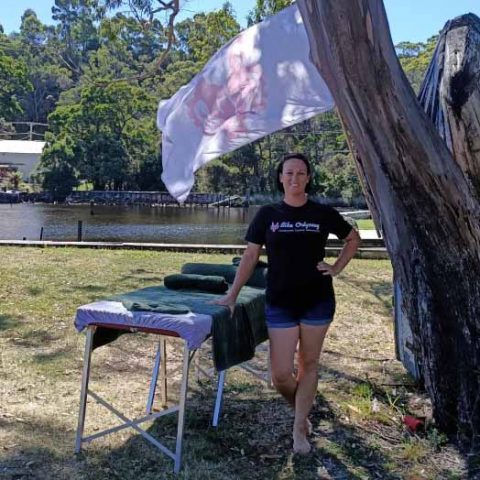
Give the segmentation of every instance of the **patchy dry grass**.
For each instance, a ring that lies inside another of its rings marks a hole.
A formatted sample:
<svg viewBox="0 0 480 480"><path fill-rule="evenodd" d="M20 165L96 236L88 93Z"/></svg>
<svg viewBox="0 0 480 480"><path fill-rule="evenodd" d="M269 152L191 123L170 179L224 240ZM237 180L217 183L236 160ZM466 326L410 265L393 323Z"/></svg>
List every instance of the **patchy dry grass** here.
<svg viewBox="0 0 480 480"><path fill-rule="evenodd" d="M355 222L356 223L358 228L362 230L375 230L375 226L372 219L356 219Z"/></svg>
<svg viewBox="0 0 480 480"><path fill-rule="evenodd" d="M401 416L406 413L429 418L429 404L395 359L391 310L391 270L388 261L357 260L336 281L338 306L336 319L329 333L320 369L320 387L312 414L314 451L305 458L291 455L292 414L276 393L239 368L229 372L220 427L216 430L210 426L215 388L214 381L195 382L191 377L187 412L183 468L177 479L448 479L467 478L461 456L442 434L430 425L416 436L407 435L401 424ZM172 462L133 431L125 430L90 443L78 457L73 454L74 438L76 428L84 338L74 330L72 321L76 306L113 294L161 282L165 274L177 272L183 263L193 261L230 262L227 256L160 253L155 252L54 249L2 248L0 286L0 479L123 479L128 480L173 479ZM136 416L144 411L155 346L153 335L127 335L94 353L91 388L109 398L128 415ZM107 411L89 401L86 431L90 433L116 423ZM175 381L170 390L173 401L178 388L180 352L177 344L171 343L168 349L170 377ZM164 418L148 426L148 430L172 443L175 432L175 418ZM201 351L204 361L209 362L209 352ZM265 366L265 358L257 360Z"/></svg>

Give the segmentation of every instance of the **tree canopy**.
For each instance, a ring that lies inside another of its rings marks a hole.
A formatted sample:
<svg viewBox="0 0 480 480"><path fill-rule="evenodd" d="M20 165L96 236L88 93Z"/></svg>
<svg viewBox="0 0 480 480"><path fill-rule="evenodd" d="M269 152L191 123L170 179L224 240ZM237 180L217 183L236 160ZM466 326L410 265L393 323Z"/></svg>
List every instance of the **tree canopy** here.
<svg viewBox="0 0 480 480"><path fill-rule="evenodd" d="M19 32L0 36L0 99L4 120L48 123L47 141L38 175L45 187L61 199L81 181L100 189L127 189L162 190L160 135L154 124L158 101L171 96L194 77L217 50L242 30L228 1L218 10L196 14L174 24L175 43L170 46L169 22L165 15L171 13L165 6L176 2L112 0L52 0L53 25L43 25L33 9L27 9L22 16ZM335 113L328 113L271 135L220 158L205 167L198 173L195 190L229 193L275 193L273 173L278 156L288 151L302 151L309 155L314 165L313 192L319 196L332 197L349 202L362 198L360 186L339 120ZM420 83L434 46L433 37L426 44L405 42L397 46L398 55L415 89ZM249 25L258 22L291 4L291 0L258 0L248 18Z"/></svg>
<svg viewBox="0 0 480 480"><path fill-rule="evenodd" d="M28 79L27 72L27 66L22 60L18 60L4 51L6 50L0 46L0 114L2 119L11 121L21 115L23 110L21 105L20 98L24 95L31 89L31 85Z"/></svg>

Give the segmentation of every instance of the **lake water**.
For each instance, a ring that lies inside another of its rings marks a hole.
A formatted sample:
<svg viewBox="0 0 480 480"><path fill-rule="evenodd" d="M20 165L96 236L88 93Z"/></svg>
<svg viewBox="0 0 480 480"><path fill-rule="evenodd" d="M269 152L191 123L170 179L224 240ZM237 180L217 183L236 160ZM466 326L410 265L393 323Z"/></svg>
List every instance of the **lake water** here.
<svg viewBox="0 0 480 480"><path fill-rule="evenodd" d="M217 244L242 244L247 226L259 207L241 208L195 208L130 206L93 206L94 215L90 215L90 206L82 205L64 205L26 204L0 204L0 240L39 240L41 228L44 227L43 240L73 241L77 240L77 224L80 219L83 223L83 241L145 242L168 243Z"/></svg>

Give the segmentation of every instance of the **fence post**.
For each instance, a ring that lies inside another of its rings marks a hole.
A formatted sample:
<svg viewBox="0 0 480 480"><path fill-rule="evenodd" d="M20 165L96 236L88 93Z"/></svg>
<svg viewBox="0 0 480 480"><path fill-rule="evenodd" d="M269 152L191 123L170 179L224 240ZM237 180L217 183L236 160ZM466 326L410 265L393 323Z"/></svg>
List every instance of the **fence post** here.
<svg viewBox="0 0 480 480"><path fill-rule="evenodd" d="M82 233L83 223L80 219L78 222L77 237L77 241L80 242L82 241Z"/></svg>

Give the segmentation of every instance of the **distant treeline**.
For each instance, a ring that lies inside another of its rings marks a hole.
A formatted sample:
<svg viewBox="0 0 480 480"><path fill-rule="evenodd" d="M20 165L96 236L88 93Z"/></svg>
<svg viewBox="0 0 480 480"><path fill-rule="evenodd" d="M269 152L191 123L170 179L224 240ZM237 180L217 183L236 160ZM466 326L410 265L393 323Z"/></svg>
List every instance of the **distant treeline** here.
<svg viewBox="0 0 480 480"><path fill-rule="evenodd" d="M56 200L63 200L80 182L91 184L95 190L166 190L160 179L162 169L161 162L160 136L154 123L158 100L171 96L194 76L217 50L241 30L231 4L227 2L220 10L199 14L175 24L175 42L160 69L153 69L156 60L165 52L168 43L165 16L155 10L160 5L157 0L130 1L126 0L52 0L52 12L55 25L44 25L31 8L22 15L20 30L7 36L0 32L0 132L5 139L15 130L10 122L29 121L50 124L45 136L47 143L35 178ZM362 196L354 165L338 118L333 111L264 138L211 162L198 172L194 191L230 194L271 194L275 191L274 172L276 163L283 153L290 151L305 152L313 161L313 194L325 198L340 198L347 203ZM397 46L400 59L413 86L417 89L436 42L433 37L427 44L403 42ZM248 19L249 24L254 24L290 4L289 0L258 0Z"/></svg>

